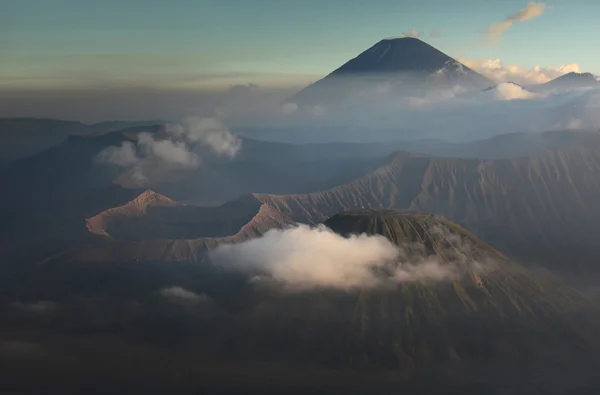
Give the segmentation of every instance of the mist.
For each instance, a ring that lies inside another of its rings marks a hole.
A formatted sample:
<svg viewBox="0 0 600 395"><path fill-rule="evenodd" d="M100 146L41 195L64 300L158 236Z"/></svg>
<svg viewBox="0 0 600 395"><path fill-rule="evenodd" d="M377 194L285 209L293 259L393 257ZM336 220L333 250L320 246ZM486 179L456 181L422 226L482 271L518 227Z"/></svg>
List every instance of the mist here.
<svg viewBox="0 0 600 395"><path fill-rule="evenodd" d="M399 93L400 88L383 84L360 92L360 98L332 107L321 106L321 113L311 121L315 128L321 128L321 135L311 134L322 142L331 141L349 141L364 142L376 140L388 141L393 140L438 139L450 142L467 142L513 132L540 132L565 129L597 130L600 123L599 112L600 88L583 88L546 92L534 92L525 87L510 83L501 83L486 90L470 90L458 85L442 89L433 89L407 94ZM302 111L308 111L308 107L297 104L298 111L289 118L298 120ZM299 136L295 142L305 142ZM273 133L271 138L278 139L277 135Z"/></svg>
<svg viewBox="0 0 600 395"><path fill-rule="evenodd" d="M542 132L556 130L577 130L594 131L600 128L600 87L553 89L547 89L540 85L523 85L502 81L483 89L449 83L441 86L423 86L422 80L413 75L396 76L339 77L318 90L318 94L301 100L291 95L279 102L254 102L253 95L261 97L261 87L255 87L237 100L235 105L221 107L220 111L233 131L242 135L276 141L296 143L371 142L425 139L435 139L451 142L468 142L514 132Z"/></svg>
<svg viewBox="0 0 600 395"><path fill-rule="evenodd" d="M166 299L172 302L177 303L188 303L192 304L209 303L211 302L211 298L204 294L199 294L179 286L169 286L171 287L166 287L159 290L160 295Z"/></svg>
<svg viewBox="0 0 600 395"><path fill-rule="evenodd" d="M230 132L220 121L211 118L187 117L177 123L168 123L163 127L167 138L158 138L152 134L143 132L138 134L135 142L126 141L119 146L110 146L98 153L95 159L98 163L116 166L128 171L130 181L137 186L142 186L152 181L152 175L147 173L153 169L162 168L177 170L196 169L202 165L202 158L197 149L198 145L204 147L216 155L230 159L236 156L241 148L241 140Z"/></svg>
<svg viewBox="0 0 600 395"><path fill-rule="evenodd" d="M324 226L312 227L301 225L289 229L268 231L264 236L237 244L222 245L210 253L211 261L218 266L243 273L253 282L261 283L266 281L280 284L288 291L302 291L318 288L330 288L344 290L361 289L392 285L400 283L438 281L459 279L467 264L462 256L450 262L441 262L439 257L425 254L412 245L396 246L383 236L353 235L346 237L340 236ZM470 267L478 270L484 267L476 263L469 263ZM410 248L410 254L405 253Z"/></svg>
<svg viewBox="0 0 600 395"><path fill-rule="evenodd" d="M190 114L196 114L202 119L212 119L226 126L235 134L276 141L300 143L323 142L367 142L423 139L439 139L452 142L470 141L513 132L539 132L564 129L597 130L599 124L600 88L561 89L541 94L534 85L518 85L507 82L510 76L503 74L493 75L499 79L491 82L488 90L450 83L441 86L423 84L423 76L396 74L392 76L339 77L312 100L298 100L293 96L302 89L298 87L277 88L263 87L252 84L236 85L225 91L174 92L150 90L140 90L88 93L67 92L60 95L61 100L72 100L64 111L51 110L55 106L62 108L63 104L45 102L56 97L43 92L31 97L25 93L12 94L0 100L5 115L44 116L72 119L74 110L88 103L78 114L112 108L117 101L126 99L140 108L125 106L127 112L113 112L84 116L90 120L99 121L109 119L164 119L165 123L191 129L181 120ZM219 149L220 141L211 146L217 150L235 151L235 142ZM554 77L571 69L554 70ZM210 141L215 135L211 134L202 138L204 142ZM124 158L130 158L130 148L128 152L123 152ZM193 163L194 159L188 156L185 163ZM16 106L28 110L16 111Z"/></svg>

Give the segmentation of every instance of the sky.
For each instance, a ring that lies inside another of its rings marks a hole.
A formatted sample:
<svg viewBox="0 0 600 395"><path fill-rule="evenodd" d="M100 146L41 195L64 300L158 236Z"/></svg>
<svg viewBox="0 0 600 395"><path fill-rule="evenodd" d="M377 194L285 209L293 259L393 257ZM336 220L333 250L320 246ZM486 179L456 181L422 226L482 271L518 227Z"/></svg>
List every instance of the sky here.
<svg viewBox="0 0 600 395"><path fill-rule="evenodd" d="M387 0L356 1L350 0L175 0L0 0L0 92L71 90L85 91L132 88L190 91L222 90L236 84L252 83L269 88L300 87L320 78L384 38L415 35L451 56L467 63L472 67L515 67L523 73L536 67L556 69L563 65L571 65L569 69L600 73L600 57L597 18L600 13L600 2L593 0L554 0L542 4L516 0L421 0L417 1Z"/></svg>

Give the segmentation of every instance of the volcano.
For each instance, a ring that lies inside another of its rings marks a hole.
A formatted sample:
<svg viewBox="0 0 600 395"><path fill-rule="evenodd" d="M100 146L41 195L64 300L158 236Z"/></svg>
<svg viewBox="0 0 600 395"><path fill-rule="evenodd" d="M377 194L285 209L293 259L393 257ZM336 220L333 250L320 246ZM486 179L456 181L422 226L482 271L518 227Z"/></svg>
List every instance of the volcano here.
<svg viewBox="0 0 600 395"><path fill-rule="evenodd" d="M317 290L300 293L274 293L273 289L253 291L257 306L249 307L246 324L253 329L253 350L269 350L269 355L337 368L350 367L356 368L391 369L406 373L455 366L467 366L471 364L505 362L559 361L584 353L593 343L593 324L571 314L588 303L576 292L550 278L535 273L510 260L463 228L444 218L433 214L382 210L360 210L336 214L323 224L342 236L361 234L384 236L401 250L400 258L385 268L377 267L377 274L390 278L401 268L419 270L420 265L428 265L446 273L443 277L428 273L416 280L396 277L385 286L355 289L351 291ZM247 337L248 331L238 328Z"/></svg>
<svg viewBox="0 0 600 395"><path fill-rule="evenodd" d="M580 88L587 88L600 87L600 82L597 77L590 73L583 73L571 72L545 83L531 87L535 91L545 91L560 90Z"/></svg>
<svg viewBox="0 0 600 395"><path fill-rule="evenodd" d="M483 89L490 86L493 82L430 45L416 38L405 37L403 38L384 39L340 67L325 77L293 96L287 101L305 105L328 105L346 100L362 93L366 90L379 88L383 86L391 85L394 92L404 94L425 89L446 88L459 86L469 89Z"/></svg>

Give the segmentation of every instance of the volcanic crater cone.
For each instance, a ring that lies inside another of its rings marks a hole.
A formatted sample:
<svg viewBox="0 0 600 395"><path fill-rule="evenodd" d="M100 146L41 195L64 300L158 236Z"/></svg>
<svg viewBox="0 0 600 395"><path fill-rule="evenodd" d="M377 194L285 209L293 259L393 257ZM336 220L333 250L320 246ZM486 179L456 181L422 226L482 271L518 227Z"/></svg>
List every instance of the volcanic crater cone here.
<svg viewBox="0 0 600 395"><path fill-rule="evenodd" d="M397 245L402 252L395 268L410 273L420 273L419 265L430 265L431 271L415 277L396 277L392 286L358 288L351 290L316 289L306 292L261 295L260 308L254 309L251 317L256 349L271 350L268 354L278 353L337 367L344 366L400 369L406 372L485 362L538 360L550 363L585 352L593 341L594 325L574 313L588 302L571 288L529 270L510 260L463 228L442 217L430 214L384 210L361 210L336 214L324 224L343 237L354 234L382 235Z"/></svg>

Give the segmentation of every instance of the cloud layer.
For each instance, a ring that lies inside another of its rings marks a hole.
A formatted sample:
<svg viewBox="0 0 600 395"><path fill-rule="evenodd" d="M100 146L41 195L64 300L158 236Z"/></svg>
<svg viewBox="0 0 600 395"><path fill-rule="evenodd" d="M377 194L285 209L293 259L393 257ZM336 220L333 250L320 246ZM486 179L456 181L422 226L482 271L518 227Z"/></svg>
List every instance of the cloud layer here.
<svg viewBox="0 0 600 395"><path fill-rule="evenodd" d="M159 291L160 295L170 301L176 303L190 303L192 304L207 303L211 302L212 299L208 296L204 294L199 294L179 286L172 286L163 288Z"/></svg>
<svg viewBox="0 0 600 395"><path fill-rule="evenodd" d="M256 281L274 281L281 284L288 290L304 290L320 287L340 289L369 288L377 286L402 282L429 281L441 281L459 276L459 268L450 264L443 264L434 256L424 256L416 255L409 257L400 248L381 236L356 235L345 238L322 226L314 228L303 225L289 229L268 231L263 237L238 244L222 245L211 253L211 259L215 264L245 273Z"/></svg>
<svg viewBox="0 0 600 395"><path fill-rule="evenodd" d="M527 81L518 80L513 83L501 82L487 90L470 90L457 85L453 87L408 92L402 89L404 85L395 83L366 85L356 94L357 98L338 108L328 107L317 118L313 118L313 129L317 124L319 133L310 133L312 129L306 128L297 133L275 133L268 135L270 139L295 142L320 142L343 141L365 142L428 138L449 141L473 141L501 134L520 132L540 132L565 129L600 130L599 103L600 89L594 88L561 87L550 91L535 90ZM290 120L298 119L298 125L302 120L297 113ZM562 74L569 68L563 67L555 74Z"/></svg>
<svg viewBox="0 0 600 395"><path fill-rule="evenodd" d="M488 35L489 43L493 45L500 42L504 33L514 24L524 22L533 19L542 15L546 9L546 4L533 1L530 1L523 9L515 13L509 15L501 22L490 25L488 29Z"/></svg>
<svg viewBox="0 0 600 395"><path fill-rule="evenodd" d="M241 140L231 133L227 129L220 121L210 118L189 117L184 119L179 123L171 123L164 126L167 138L158 138L154 135L149 133L138 133L136 142L124 142L119 146L108 147L100 152L95 158L98 163L115 165L130 171L131 179L136 186L144 186L151 180L147 173L149 168L186 169L193 169L199 167L202 163L200 154L194 149L198 146L204 146L217 155L231 159L236 156L241 148Z"/></svg>
<svg viewBox="0 0 600 395"><path fill-rule="evenodd" d="M525 85L545 83L551 80L571 72L581 73L581 67L577 64L573 63L555 67L553 66L541 66L537 65L530 69L528 69L515 65L505 64L498 58L494 59L483 60L471 59L460 59L461 63L483 75L497 82L514 82L518 84Z"/></svg>
<svg viewBox="0 0 600 395"><path fill-rule="evenodd" d="M504 82L499 84L490 91L496 100L516 100L531 99L537 97L538 95L528 91L522 87L516 84L507 82Z"/></svg>
<svg viewBox="0 0 600 395"><path fill-rule="evenodd" d="M422 32L415 28L413 28L408 31L404 32L400 35L400 38L410 37L414 38L418 38L421 37L422 33Z"/></svg>

